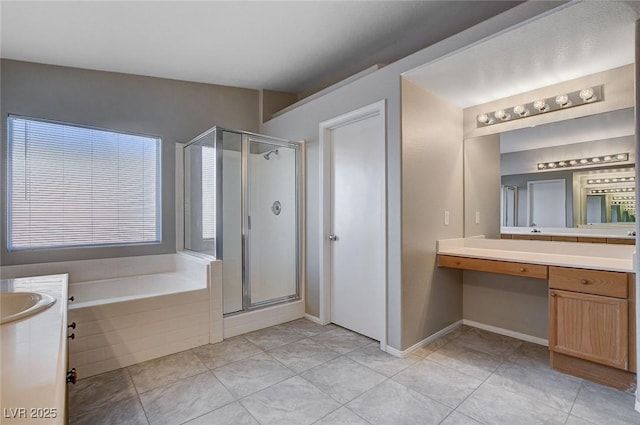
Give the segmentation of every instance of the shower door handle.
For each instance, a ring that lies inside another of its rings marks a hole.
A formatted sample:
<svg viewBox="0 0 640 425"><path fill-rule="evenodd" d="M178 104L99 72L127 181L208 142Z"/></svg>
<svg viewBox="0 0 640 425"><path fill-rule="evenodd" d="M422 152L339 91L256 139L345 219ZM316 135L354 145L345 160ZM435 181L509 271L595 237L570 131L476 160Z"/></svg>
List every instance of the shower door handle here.
<svg viewBox="0 0 640 425"><path fill-rule="evenodd" d="M329 240L332 241L337 241L338 239L337 235L333 234L330 234L329 236Z"/></svg>

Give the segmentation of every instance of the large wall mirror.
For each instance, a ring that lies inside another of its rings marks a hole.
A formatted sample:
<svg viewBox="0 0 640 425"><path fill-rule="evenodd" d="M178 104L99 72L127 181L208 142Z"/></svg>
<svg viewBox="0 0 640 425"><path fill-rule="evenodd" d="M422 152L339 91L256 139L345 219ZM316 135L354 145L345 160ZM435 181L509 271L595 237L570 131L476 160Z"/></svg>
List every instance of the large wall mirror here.
<svg viewBox="0 0 640 425"><path fill-rule="evenodd" d="M462 110L464 135L464 236L500 237L504 226L523 233L532 228L570 229L576 232L588 232L598 228L601 234L632 238L627 233L635 228L634 64L635 21L640 18L640 1L617 1L613 2L571 2L540 18L406 73L405 78L448 101ZM603 87L599 102L576 98L567 109L554 102L557 96L570 95L590 87ZM553 108L538 112L531 108L540 99L553 103ZM573 167L557 167L558 162L584 159L591 162ZM612 155L625 154L621 161L611 161ZM544 168L537 167L542 163L557 165ZM481 117L490 118L491 123L484 123Z"/></svg>
<svg viewBox="0 0 640 425"><path fill-rule="evenodd" d="M506 132L500 134L500 227L625 229L633 230L635 223L635 162L634 111L632 107L620 110Z"/></svg>

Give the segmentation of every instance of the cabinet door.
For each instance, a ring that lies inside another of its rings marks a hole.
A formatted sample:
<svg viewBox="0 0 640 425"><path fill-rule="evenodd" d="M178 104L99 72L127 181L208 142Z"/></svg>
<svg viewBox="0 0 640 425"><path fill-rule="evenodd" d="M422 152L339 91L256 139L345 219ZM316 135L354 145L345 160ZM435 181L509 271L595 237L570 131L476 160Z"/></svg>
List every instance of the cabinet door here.
<svg viewBox="0 0 640 425"><path fill-rule="evenodd" d="M628 369L628 300L622 299L557 290L550 290L550 323L549 342L550 350L621 369Z"/></svg>

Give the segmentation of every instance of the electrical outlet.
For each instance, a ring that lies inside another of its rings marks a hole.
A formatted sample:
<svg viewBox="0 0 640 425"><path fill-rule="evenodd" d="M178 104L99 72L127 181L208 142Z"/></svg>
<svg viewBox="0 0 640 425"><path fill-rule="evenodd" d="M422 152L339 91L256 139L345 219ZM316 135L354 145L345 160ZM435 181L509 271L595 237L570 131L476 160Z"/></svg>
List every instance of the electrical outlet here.
<svg viewBox="0 0 640 425"><path fill-rule="evenodd" d="M450 221L450 215L448 210L445 210L444 213L444 225L449 225Z"/></svg>
<svg viewBox="0 0 640 425"><path fill-rule="evenodd" d="M475 213L475 222L476 224L480 224L480 213L481 212L477 211Z"/></svg>

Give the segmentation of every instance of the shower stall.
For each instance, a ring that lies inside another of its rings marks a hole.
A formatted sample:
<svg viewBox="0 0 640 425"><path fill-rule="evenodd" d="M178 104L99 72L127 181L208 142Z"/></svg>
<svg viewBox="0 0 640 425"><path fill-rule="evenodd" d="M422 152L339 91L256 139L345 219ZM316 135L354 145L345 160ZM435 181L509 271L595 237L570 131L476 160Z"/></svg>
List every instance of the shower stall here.
<svg viewBox="0 0 640 425"><path fill-rule="evenodd" d="M223 308L225 316L299 299L302 274L303 229L302 225L304 144L246 132L214 127L184 145L185 217L184 245L186 249L215 256L223 261Z"/></svg>

